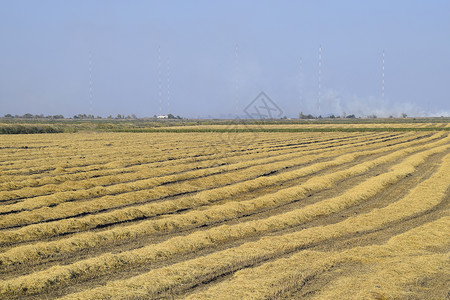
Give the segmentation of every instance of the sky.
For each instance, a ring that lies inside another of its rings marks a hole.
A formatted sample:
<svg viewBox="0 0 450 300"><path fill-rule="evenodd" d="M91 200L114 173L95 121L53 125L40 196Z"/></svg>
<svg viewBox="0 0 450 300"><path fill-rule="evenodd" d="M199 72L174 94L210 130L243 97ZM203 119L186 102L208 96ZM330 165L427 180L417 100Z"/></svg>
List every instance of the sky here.
<svg viewBox="0 0 450 300"><path fill-rule="evenodd" d="M29 113L49 115L60 114L69 117L80 113L103 116L122 114L143 117L169 113L189 118L246 118L246 109L262 91L280 109L280 115L295 118L299 113L320 115L395 116L405 113L409 116L450 116L450 1L382 0L374 1L287 1L209 1L205 0L177 1L98 1L0 0L0 115ZM382 94L383 51L385 55L384 98ZM319 50L321 46L321 65L319 69Z"/></svg>

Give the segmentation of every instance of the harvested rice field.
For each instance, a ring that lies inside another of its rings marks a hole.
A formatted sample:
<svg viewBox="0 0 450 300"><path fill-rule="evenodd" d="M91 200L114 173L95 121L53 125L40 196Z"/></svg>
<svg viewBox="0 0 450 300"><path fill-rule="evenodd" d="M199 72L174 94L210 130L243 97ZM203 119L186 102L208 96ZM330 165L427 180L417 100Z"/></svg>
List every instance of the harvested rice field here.
<svg viewBox="0 0 450 300"><path fill-rule="evenodd" d="M450 297L450 133L446 131L387 131L325 132L193 132L102 133L90 132L0 136L0 299L355 299L445 299Z"/></svg>

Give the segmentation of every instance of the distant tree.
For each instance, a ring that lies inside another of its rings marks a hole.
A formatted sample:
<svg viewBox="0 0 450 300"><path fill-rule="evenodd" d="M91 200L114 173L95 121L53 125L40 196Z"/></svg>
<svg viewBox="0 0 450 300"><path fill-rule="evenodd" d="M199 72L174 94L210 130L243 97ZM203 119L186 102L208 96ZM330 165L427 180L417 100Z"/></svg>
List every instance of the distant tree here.
<svg viewBox="0 0 450 300"><path fill-rule="evenodd" d="M367 117L371 119L375 119L378 117L374 114L370 115Z"/></svg>
<svg viewBox="0 0 450 300"><path fill-rule="evenodd" d="M10 114L7 114L3 117L8 118L12 118L14 117Z"/></svg>
<svg viewBox="0 0 450 300"><path fill-rule="evenodd" d="M334 119L335 117L334 113L333 115L332 113L329 117L329 118Z"/></svg>
<svg viewBox="0 0 450 300"><path fill-rule="evenodd" d="M112 119L112 116L110 115L106 118L108 119Z"/></svg>
<svg viewBox="0 0 450 300"><path fill-rule="evenodd" d="M117 114L116 119L121 119L122 118L121 114Z"/></svg>
<svg viewBox="0 0 450 300"><path fill-rule="evenodd" d="M134 119L138 119L137 118L135 114L133 114L130 116Z"/></svg>
<svg viewBox="0 0 450 300"><path fill-rule="evenodd" d="M168 119L175 119L176 117L172 114L170 113L166 116L168 116Z"/></svg>
<svg viewBox="0 0 450 300"><path fill-rule="evenodd" d="M29 119L33 118L33 115L29 113L24 114L22 117L25 118Z"/></svg>
<svg viewBox="0 0 450 300"><path fill-rule="evenodd" d="M407 114L405 113L403 113L401 114L402 118L407 118Z"/></svg>
<svg viewBox="0 0 450 300"><path fill-rule="evenodd" d="M75 119L86 119L89 117L85 114L78 114L73 117Z"/></svg>
<svg viewBox="0 0 450 300"><path fill-rule="evenodd" d="M346 118L347 114L346 116L346 112L343 112L343 113L342 117L345 118Z"/></svg>
<svg viewBox="0 0 450 300"><path fill-rule="evenodd" d="M316 118L312 115L311 114L305 115L301 112L299 115L299 118L302 119L313 119Z"/></svg>
<svg viewBox="0 0 450 300"><path fill-rule="evenodd" d="M351 118L351 119L355 118L355 115L353 114L346 116L346 118Z"/></svg>
<svg viewBox="0 0 450 300"><path fill-rule="evenodd" d="M176 118L178 119L182 119L182 116L181 118L178 114Z"/></svg>

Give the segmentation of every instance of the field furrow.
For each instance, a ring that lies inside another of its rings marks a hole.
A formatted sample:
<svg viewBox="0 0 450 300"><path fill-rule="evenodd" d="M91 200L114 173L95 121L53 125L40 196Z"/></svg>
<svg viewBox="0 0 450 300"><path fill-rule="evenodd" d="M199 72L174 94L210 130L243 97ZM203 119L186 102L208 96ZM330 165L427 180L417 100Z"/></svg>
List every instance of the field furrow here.
<svg viewBox="0 0 450 300"><path fill-rule="evenodd" d="M96 212L128 205L146 202L172 196L195 192L250 179L259 177L271 172L295 166L304 162L304 158L300 157L297 161L293 159L283 162L263 163L271 158L264 159L256 167L253 160L232 165L227 165L209 169L192 171L193 175L189 181L184 180L189 174L174 175L168 178L151 179L140 182L134 182L130 188L137 191L128 191L126 185L117 185L101 188L94 188L93 195L100 194L99 198L93 198L89 191L82 190L71 193L55 194L50 197L39 197L44 199L35 199L29 202L31 207L39 207L30 211L22 211L4 216L0 222L0 228L16 227L46 221L54 220ZM101 190L110 190L110 196L101 196ZM80 203L72 201L80 198L89 200Z"/></svg>
<svg viewBox="0 0 450 300"><path fill-rule="evenodd" d="M230 164L250 160L262 159L267 160L271 157L275 158L283 154L294 154L300 150L300 147L292 149L290 148L276 151L269 154L261 153L246 154L237 156L225 157L220 160L216 159L212 160L202 160L198 159L192 162L186 162L178 161L177 165L165 166L160 163L154 164L140 164L138 168L117 168L113 169L114 173L113 175L75 181L64 178L64 183L56 184L43 185L36 188L26 188L9 191L0 192L0 201L5 200L10 200L34 197L42 195L53 195L58 192L69 191L73 191L100 186L108 186L147 179L158 176L171 175L194 170L212 168L219 164ZM350 147L352 141L346 141L345 147ZM328 143L324 145L321 142L316 143L324 148ZM359 141L356 143L363 143L363 141ZM333 145L334 148L339 145ZM30 201L36 201L30 198ZM387 139L384 135L382 138Z"/></svg>
<svg viewBox="0 0 450 300"><path fill-rule="evenodd" d="M100 163L94 159L94 164L86 164L87 170L80 167L72 167L66 163L54 168L57 172L54 174L40 174L39 178L34 178L28 174L25 176L8 176L9 179L19 183L22 179L25 184L42 185L46 182L52 183L60 183L60 177L64 175L63 180L71 180L68 176L75 177L87 172L93 173L93 175L101 175L108 171L114 171L116 175L122 171L127 171L130 167L147 165L152 164L161 164L161 166L182 164L186 162L195 162L203 160L209 160L214 161L221 158L230 158L253 153L261 153L262 156L265 152L275 151L280 148L280 142L273 141L263 147L259 146L248 147L243 151L237 151L230 153L222 154L213 152L213 148L206 151L202 148L198 148L199 152L191 149L176 151L171 151L170 157L165 153L167 149L162 149L155 151L151 148L146 147L136 153L140 155L133 154L118 154L116 150L109 154L101 154L108 159L108 164ZM317 139L307 139L303 140L299 143L294 141L290 142L283 141L281 145L283 149L288 150L291 148L301 148L311 144L330 143L336 143L336 140L331 140L328 138L321 138ZM344 141L358 139L359 135L340 138ZM16 187L5 182L6 187L10 189ZM57 175L61 170L65 170L63 175ZM24 172L29 173L29 167ZM6 171L2 173L7 177ZM30 182L30 177L35 180ZM286 146L282 145L286 142ZM48 180L56 180L50 182ZM149 153L148 149L152 150Z"/></svg>
<svg viewBox="0 0 450 300"><path fill-rule="evenodd" d="M112 296L124 299L134 294L150 297L161 296L162 293L172 292L176 289L188 288L199 282L206 281L223 274L251 266L259 261L264 261L281 254L300 250L319 241L354 232L367 231L385 226L392 222L429 209L443 201L450 186L450 154L445 157L443 166L430 178L421 184L403 199L387 207L354 217L349 218L339 223L322 227L316 227L286 235L263 238L256 242L248 243L203 257L173 265L169 267L153 270L145 274L121 281L112 282L103 287L67 296L66 299L81 299L85 296L89 295L94 297L103 298ZM442 230L443 226L439 223L441 229L437 233L441 235L432 239L431 244L442 244L442 237L449 237L447 230ZM237 295L245 296L248 291L249 286L240 289L236 289ZM429 200L425 204L422 200L426 194ZM235 290L229 284L228 293ZM328 255L325 254L318 259L325 259ZM449 219L447 218L443 221L448 225ZM152 281L152 285L144 284ZM441 260L449 256L444 255ZM320 267L326 269L326 265ZM408 240L403 242L409 244ZM333 265L333 260L329 263ZM415 239L416 243L420 241Z"/></svg>
<svg viewBox="0 0 450 300"><path fill-rule="evenodd" d="M444 298L448 294L450 185L450 136L442 127L447 123L389 124L355 124L296 124L202 125L179 128L161 128L161 132L137 133L89 133L22 135L4 135L0 141L0 299L181 299L297 299ZM339 128L347 132L332 132ZM301 132L309 128L315 132Z"/></svg>
<svg viewBox="0 0 450 300"><path fill-rule="evenodd" d="M21 286L32 281L34 289L38 288L36 280L40 282L40 286L45 290L50 282L53 287L71 284L67 276L81 280L95 277L104 272L105 268L111 270L140 265L176 254L180 254L184 251L197 251L203 248L245 237L245 236L280 230L284 228L296 226L312 218L338 211L343 207L352 205L375 194L384 188L387 184L391 184L413 172L417 166L424 162L426 158L433 154L448 151L450 145L446 139L440 142L447 144L435 147L431 144L422 147L423 149L432 148L413 155L393 167L391 171L367 181L336 198L332 198L299 210L261 220L228 226L221 226L186 236L174 238L163 243L117 254L108 254L75 263L67 266L55 267L45 271L39 272L14 279L13 281ZM329 187L332 180L344 177L356 172L365 172L369 166L377 164L376 160L353 167L336 176L333 172L326 178L315 180L301 190L293 190L293 195L300 195L315 187L319 188L324 185ZM407 149L395 152L380 158L378 163L401 158L413 150ZM273 197L268 199L261 204L261 200L251 204L263 206L275 201L282 201L288 195L277 195L277 198ZM26 258L32 258L32 253L27 253L20 261ZM446 162L450 159L447 155ZM449 183L443 183L445 187ZM39 249L36 253L42 253Z"/></svg>
<svg viewBox="0 0 450 300"><path fill-rule="evenodd" d="M339 159L335 157L331 161L319 163L309 166L299 170L288 171L270 176L259 176L252 180L243 181L238 183L203 191L188 197L183 196L179 199L172 200L159 203L152 203L142 206L135 206L125 209L121 209L116 212L103 213L98 216L88 216L81 218L62 220L45 224L34 225L13 231L0 232L0 240L3 243L10 243L16 241L46 237L57 234L62 234L103 226L108 224L145 218L163 214L171 213L196 206L211 204L221 199L225 196L232 197L240 194L243 192L269 185L275 185L320 171L327 168L344 164L353 161L359 157L367 155L371 155L414 145L419 142L416 141L404 144L398 144L384 147L379 149L355 152ZM313 161L322 156L324 153L307 156L302 156L297 162L289 161L289 163L304 163ZM430 137L419 141L420 143L426 143L435 137ZM283 169L287 167L286 165L276 167ZM335 150L332 154L339 154Z"/></svg>

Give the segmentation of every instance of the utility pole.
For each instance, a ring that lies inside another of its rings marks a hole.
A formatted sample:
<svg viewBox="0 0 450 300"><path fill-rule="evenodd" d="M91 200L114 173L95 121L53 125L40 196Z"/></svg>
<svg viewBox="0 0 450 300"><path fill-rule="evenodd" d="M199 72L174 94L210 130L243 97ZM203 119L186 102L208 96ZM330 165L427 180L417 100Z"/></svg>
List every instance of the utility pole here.
<svg viewBox="0 0 450 300"><path fill-rule="evenodd" d="M89 56L89 109L91 115L93 111L93 102L92 81L92 54L90 51Z"/></svg>
<svg viewBox="0 0 450 300"><path fill-rule="evenodd" d="M159 105L159 115L162 115L162 88L161 69L161 50L159 45L158 50L158 87Z"/></svg>
<svg viewBox="0 0 450 300"><path fill-rule="evenodd" d="M318 99L317 104L319 115L320 113L321 89L321 85L322 61L322 47L320 44L319 48L318 65Z"/></svg>

